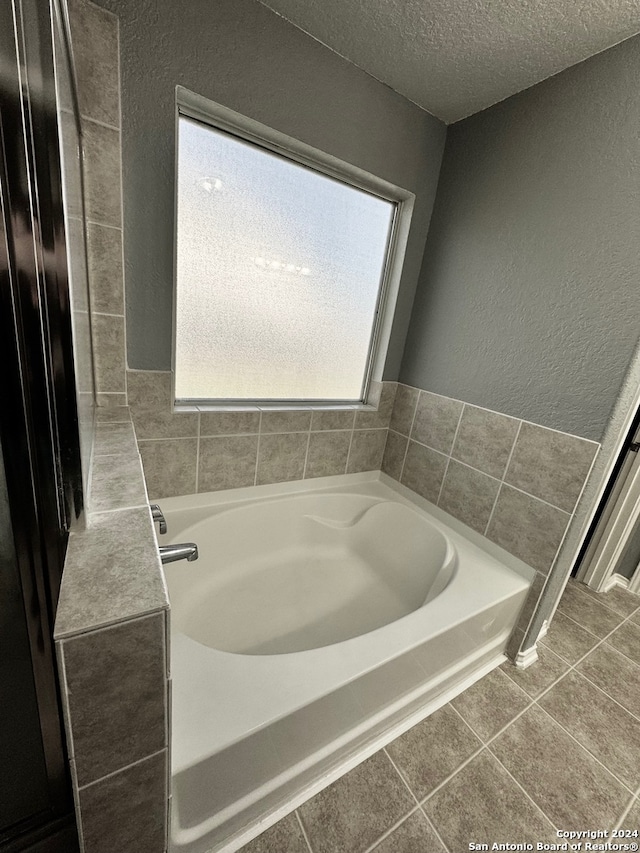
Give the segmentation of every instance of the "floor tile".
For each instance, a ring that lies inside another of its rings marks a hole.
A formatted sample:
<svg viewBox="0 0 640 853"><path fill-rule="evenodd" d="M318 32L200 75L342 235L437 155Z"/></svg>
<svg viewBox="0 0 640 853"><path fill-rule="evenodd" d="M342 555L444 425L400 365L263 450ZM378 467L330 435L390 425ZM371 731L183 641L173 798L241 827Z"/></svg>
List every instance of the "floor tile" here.
<svg viewBox="0 0 640 853"><path fill-rule="evenodd" d="M569 664L546 647L541 644L538 647L538 661L526 669L520 669L508 660L501 667L502 671L532 698L536 698L568 670Z"/></svg>
<svg viewBox="0 0 640 853"><path fill-rule="evenodd" d="M567 675L542 698L539 703L549 714L623 782L634 789L640 784L640 722L578 673L572 672Z"/></svg>
<svg viewBox="0 0 640 853"><path fill-rule="evenodd" d="M621 828L640 831L640 799L636 799L634 804L621 823ZM635 837L632 841L639 841Z"/></svg>
<svg viewBox="0 0 640 853"><path fill-rule="evenodd" d="M449 706L445 706L398 738L385 748L417 798L422 799L459 767L468 758L482 746L481 742L453 709Z"/></svg>
<svg viewBox="0 0 640 853"><path fill-rule="evenodd" d="M375 853L428 853L446 853L445 849L439 840L435 832L420 810L411 815L392 833L374 848Z"/></svg>
<svg viewBox="0 0 640 853"><path fill-rule="evenodd" d="M415 803L384 752L378 752L300 807L299 813L314 853L360 853L368 848L389 828L414 807Z"/></svg>
<svg viewBox="0 0 640 853"><path fill-rule="evenodd" d="M579 585L580 590L587 594L595 600L626 617L628 616L640 607L640 596L634 594L618 586L604 593L598 592L583 584ZM570 581L569 584L575 584L575 581Z"/></svg>
<svg viewBox="0 0 640 853"><path fill-rule="evenodd" d="M558 606L559 611L564 613L587 630L600 638L604 637L618 626L624 618L622 615L611 610L580 589L577 584L568 584Z"/></svg>
<svg viewBox="0 0 640 853"><path fill-rule="evenodd" d="M308 853L308 848L295 813L288 815L242 848L238 853L277 853Z"/></svg>
<svg viewBox="0 0 640 853"><path fill-rule="evenodd" d="M557 827L565 829L579 829L587 827L610 828L614 825L619 804L626 796L626 789L601 765L551 718L539 708L533 707L527 711L491 744L490 749Z"/></svg>
<svg viewBox="0 0 640 853"><path fill-rule="evenodd" d="M469 843L513 843L536 842L551 839L554 833L552 826L490 753L485 751L475 758L429 799L423 807L451 853L461 853L469 850Z"/></svg>
<svg viewBox="0 0 640 853"><path fill-rule="evenodd" d="M640 668L625 656L604 642L586 658L577 668L583 675L607 693L635 716L640 717Z"/></svg>
<svg viewBox="0 0 640 853"><path fill-rule="evenodd" d="M540 642L548 648L571 664L575 663L597 645L599 641L597 637L585 630L574 621L558 611L553 618L547 634Z"/></svg>
<svg viewBox="0 0 640 853"><path fill-rule="evenodd" d="M640 665L640 626L628 620L607 639L606 643L619 651L636 663Z"/></svg>
<svg viewBox="0 0 640 853"><path fill-rule="evenodd" d="M531 702L530 697L500 670L498 669L491 672L455 699L451 703L478 736L485 741L492 737L512 720Z"/></svg>

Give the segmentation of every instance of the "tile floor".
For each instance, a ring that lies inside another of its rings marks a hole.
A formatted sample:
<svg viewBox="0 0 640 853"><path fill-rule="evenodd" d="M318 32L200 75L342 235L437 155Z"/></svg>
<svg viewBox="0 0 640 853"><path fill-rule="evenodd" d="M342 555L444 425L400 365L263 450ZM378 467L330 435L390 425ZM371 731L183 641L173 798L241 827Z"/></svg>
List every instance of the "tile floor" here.
<svg viewBox="0 0 640 853"><path fill-rule="evenodd" d="M541 644L539 663L521 672L508 662L308 801L242 849L242 853L457 853L470 850L470 844L515 843L560 843L555 830L609 830L619 827L640 829L640 598L618 588L601 596L574 582L570 582L549 632Z"/></svg>

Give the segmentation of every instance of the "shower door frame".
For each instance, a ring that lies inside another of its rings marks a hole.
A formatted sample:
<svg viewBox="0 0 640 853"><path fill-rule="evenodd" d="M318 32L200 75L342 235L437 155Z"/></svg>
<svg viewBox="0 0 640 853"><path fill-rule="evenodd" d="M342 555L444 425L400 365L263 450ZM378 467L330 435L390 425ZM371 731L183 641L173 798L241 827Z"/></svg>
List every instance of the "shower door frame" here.
<svg viewBox="0 0 640 853"><path fill-rule="evenodd" d="M634 424L621 451L617 473L613 475L608 497L603 498L602 507L581 560L576 578L597 591L606 591L617 585L626 586L633 592L640 593L640 564L636 569L632 577L627 580L615 572L629 540L640 521L640 413L640 408L634 419Z"/></svg>

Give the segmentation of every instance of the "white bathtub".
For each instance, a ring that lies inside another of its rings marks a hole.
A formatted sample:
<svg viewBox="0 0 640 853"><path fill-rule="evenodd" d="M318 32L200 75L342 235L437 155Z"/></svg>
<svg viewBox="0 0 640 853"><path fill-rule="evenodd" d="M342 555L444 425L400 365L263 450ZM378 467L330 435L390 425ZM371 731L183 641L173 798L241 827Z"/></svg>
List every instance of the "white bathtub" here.
<svg viewBox="0 0 640 853"><path fill-rule="evenodd" d="M200 560L165 565L171 608L172 740L171 852L234 851L278 818L502 662L504 648L527 593L534 571L391 479L376 472L162 500L169 531L160 544L194 540L200 548Z"/></svg>

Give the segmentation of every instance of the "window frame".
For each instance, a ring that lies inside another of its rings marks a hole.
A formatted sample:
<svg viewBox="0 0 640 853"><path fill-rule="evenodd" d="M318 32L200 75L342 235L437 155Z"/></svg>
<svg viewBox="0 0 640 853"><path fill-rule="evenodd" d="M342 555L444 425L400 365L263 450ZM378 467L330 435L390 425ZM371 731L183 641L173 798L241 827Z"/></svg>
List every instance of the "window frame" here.
<svg viewBox="0 0 640 853"><path fill-rule="evenodd" d="M388 352L415 199L414 194L346 162L180 86L176 86L175 131L173 307L172 316L172 400L174 410L222 410L243 407L302 409L370 408L368 401L372 383L382 381L384 366ZM394 204L394 211L390 228L384 265L380 279L374 320L360 398L353 400L214 398L177 398L175 384L177 349L177 279L179 124L181 117L194 120L324 175Z"/></svg>

